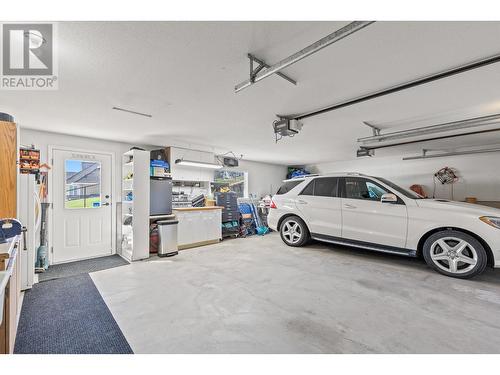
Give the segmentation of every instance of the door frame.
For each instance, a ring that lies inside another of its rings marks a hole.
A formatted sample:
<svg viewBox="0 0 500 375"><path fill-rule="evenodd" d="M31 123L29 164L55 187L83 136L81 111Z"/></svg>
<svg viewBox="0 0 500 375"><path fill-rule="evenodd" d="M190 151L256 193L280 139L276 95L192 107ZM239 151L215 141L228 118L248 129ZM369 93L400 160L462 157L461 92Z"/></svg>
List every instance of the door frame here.
<svg viewBox="0 0 500 375"><path fill-rule="evenodd" d="M115 153L113 152L75 148L66 146L48 145L47 164L49 164L51 168L48 172L48 185L49 183L47 199L50 204L50 209L48 213L49 220L48 225L48 231L49 235L48 242L48 250L49 265L53 265L53 241L54 237L53 228L53 188L54 184L53 177L53 166L54 152L55 150L62 151L70 151L103 155L107 156L111 156L111 205L112 209L111 214L111 247L112 251L111 255L117 254L116 245L116 219L117 221L116 209L117 205L114 198L115 194L116 177L115 174ZM90 258L82 258L86 260Z"/></svg>

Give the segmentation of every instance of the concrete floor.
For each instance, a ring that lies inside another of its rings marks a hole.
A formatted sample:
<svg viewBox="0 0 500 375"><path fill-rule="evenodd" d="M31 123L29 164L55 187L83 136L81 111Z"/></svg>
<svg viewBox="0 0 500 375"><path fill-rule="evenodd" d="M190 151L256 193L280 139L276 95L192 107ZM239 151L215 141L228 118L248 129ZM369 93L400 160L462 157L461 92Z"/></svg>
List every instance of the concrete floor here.
<svg viewBox="0 0 500 375"><path fill-rule="evenodd" d="M182 251L179 256L167 259L156 259L90 274L135 353L500 353L500 270L489 270L481 277L471 280L458 280L437 274L419 260L317 243L304 248L291 248L283 244L276 232L266 236L224 241L220 244Z"/></svg>

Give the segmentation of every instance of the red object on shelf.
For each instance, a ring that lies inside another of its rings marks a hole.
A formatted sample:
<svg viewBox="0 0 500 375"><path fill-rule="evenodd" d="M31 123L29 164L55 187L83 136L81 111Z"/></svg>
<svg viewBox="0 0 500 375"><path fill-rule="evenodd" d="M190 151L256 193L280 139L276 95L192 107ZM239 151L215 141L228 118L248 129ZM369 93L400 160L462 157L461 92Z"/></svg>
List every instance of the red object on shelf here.
<svg viewBox="0 0 500 375"><path fill-rule="evenodd" d="M159 241L159 234L158 227L156 224L152 224L150 228L150 242L149 253L154 254L158 253Z"/></svg>

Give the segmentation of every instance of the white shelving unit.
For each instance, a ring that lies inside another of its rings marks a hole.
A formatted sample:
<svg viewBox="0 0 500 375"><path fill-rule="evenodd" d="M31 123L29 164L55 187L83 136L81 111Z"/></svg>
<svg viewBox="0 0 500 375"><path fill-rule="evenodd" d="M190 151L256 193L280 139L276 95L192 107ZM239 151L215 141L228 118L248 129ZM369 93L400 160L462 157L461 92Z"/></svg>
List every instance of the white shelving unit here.
<svg viewBox="0 0 500 375"><path fill-rule="evenodd" d="M144 259L149 257L149 228L150 198L149 194L150 184L149 168L150 162L150 155L149 151L131 150L123 154L122 159L122 215L121 219L122 227L122 256L130 261L134 261Z"/></svg>

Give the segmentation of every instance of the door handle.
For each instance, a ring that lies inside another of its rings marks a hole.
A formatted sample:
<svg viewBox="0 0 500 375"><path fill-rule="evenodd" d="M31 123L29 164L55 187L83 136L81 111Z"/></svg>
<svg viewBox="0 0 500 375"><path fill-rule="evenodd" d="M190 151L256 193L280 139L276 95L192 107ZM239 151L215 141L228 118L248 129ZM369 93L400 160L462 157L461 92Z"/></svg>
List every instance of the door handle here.
<svg viewBox="0 0 500 375"><path fill-rule="evenodd" d="M23 226L22 228L23 240L23 250L26 251L27 251L26 235L27 231L27 227Z"/></svg>
<svg viewBox="0 0 500 375"><path fill-rule="evenodd" d="M307 204L307 202L303 200L298 200L297 203L300 204Z"/></svg>
<svg viewBox="0 0 500 375"><path fill-rule="evenodd" d="M108 206L111 204L109 203L104 203L103 206Z"/></svg>
<svg viewBox="0 0 500 375"><path fill-rule="evenodd" d="M357 207L353 205L349 204L344 204L344 207L347 208L352 209L356 209Z"/></svg>

